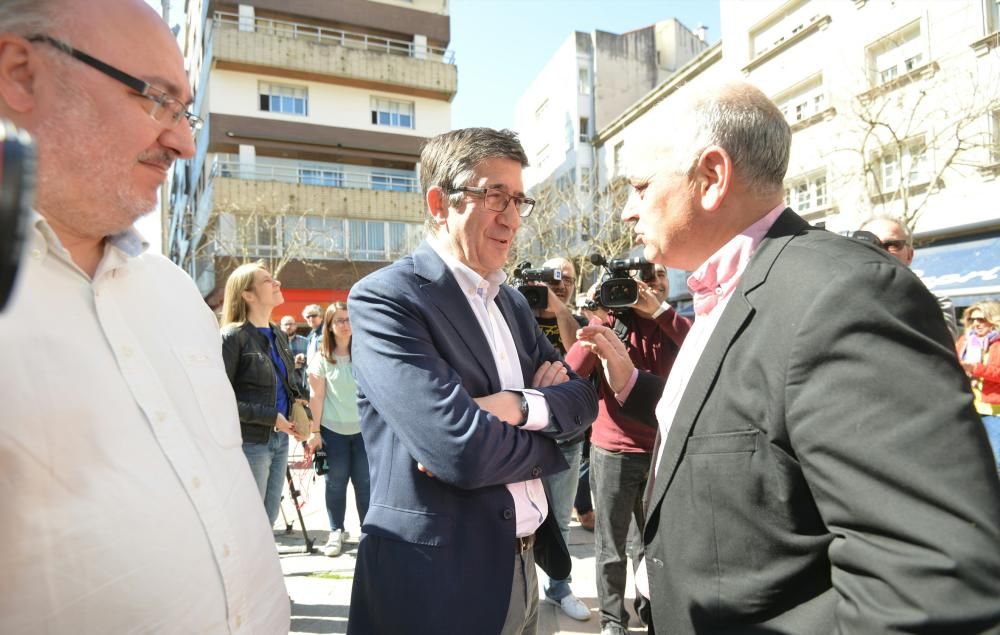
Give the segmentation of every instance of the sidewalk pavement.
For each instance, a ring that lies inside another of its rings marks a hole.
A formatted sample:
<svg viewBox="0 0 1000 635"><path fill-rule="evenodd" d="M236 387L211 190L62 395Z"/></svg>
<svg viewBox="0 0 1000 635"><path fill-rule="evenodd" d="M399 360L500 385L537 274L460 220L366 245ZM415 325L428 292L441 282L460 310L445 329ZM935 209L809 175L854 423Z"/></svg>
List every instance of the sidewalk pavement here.
<svg viewBox="0 0 1000 635"><path fill-rule="evenodd" d="M339 557L329 558L322 555L321 550L328 536L329 527L325 506L323 477L316 478L310 474L310 482L301 486L306 501L301 510L309 538L314 541L315 553L305 554L303 535L294 509L287 496L282 501L282 513L275 526L275 538L288 592L293 601L291 624L291 634L346 633L347 621L360 525L354 503L353 492L349 487L346 525L349 536ZM574 520L571 524L569 549L573 560L573 593L591 608L591 620L581 622L568 617L554 605L540 600L538 635L600 633L596 594L593 533L582 528ZM631 612L634 592L630 573L626 604ZM633 614L630 633L646 633ZM538 569L540 594L545 575ZM287 533L285 517L292 526Z"/></svg>

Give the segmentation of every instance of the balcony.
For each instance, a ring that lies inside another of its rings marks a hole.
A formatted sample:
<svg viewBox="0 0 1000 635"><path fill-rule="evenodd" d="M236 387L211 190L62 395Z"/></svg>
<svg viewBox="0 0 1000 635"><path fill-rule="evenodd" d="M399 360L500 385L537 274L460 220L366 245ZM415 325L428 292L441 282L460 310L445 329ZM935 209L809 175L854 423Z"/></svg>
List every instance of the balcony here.
<svg viewBox="0 0 1000 635"><path fill-rule="evenodd" d="M262 18L241 17L235 13L216 12L212 23L213 53L218 68L269 73L314 81L370 88L450 101L457 91L457 74L453 52L412 42L320 27L315 25Z"/></svg>
<svg viewBox="0 0 1000 635"><path fill-rule="evenodd" d="M423 222L425 214L424 201L416 178L375 172L349 171L332 166L328 168L316 164L288 165L247 164L229 160L217 160L212 166L214 211L219 212L268 215L292 214L355 219L377 219L418 223Z"/></svg>

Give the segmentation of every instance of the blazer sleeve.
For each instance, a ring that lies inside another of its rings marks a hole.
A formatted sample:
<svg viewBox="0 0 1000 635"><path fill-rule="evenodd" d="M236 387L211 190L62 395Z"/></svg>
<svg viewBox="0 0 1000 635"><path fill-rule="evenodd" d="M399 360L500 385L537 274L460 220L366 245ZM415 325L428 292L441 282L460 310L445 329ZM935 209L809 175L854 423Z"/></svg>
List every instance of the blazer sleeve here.
<svg viewBox="0 0 1000 635"><path fill-rule="evenodd" d="M426 467L439 481L467 489L524 481L567 468L553 439L514 427L479 408L463 385L462 378L441 353L440 331L429 328L431 320L447 320L435 307L429 307L416 300L417 293L402 276L371 276L354 285L349 298L354 336L352 342L353 368L359 389L359 407L366 437L383 433L369 428L385 426L415 461ZM568 403L576 391L565 390L544 392L557 421L563 425L574 410Z"/></svg>
<svg viewBox="0 0 1000 635"><path fill-rule="evenodd" d="M1000 485L982 425L972 408L967 380L958 363L936 300L910 271L893 262L859 263L832 276L801 315L795 316L786 376L784 413L791 449L789 465L798 464L833 539L829 549L833 586L837 595L835 632L904 633L993 633L1000 619Z"/></svg>
<svg viewBox="0 0 1000 635"><path fill-rule="evenodd" d="M646 371L639 370L636 381L621 408L621 413L651 427L658 427L655 412L656 407L663 392L667 379Z"/></svg>
<svg viewBox="0 0 1000 635"><path fill-rule="evenodd" d="M557 440L565 440L577 437L591 425L597 416L597 395L592 383L575 372L571 365L564 360L538 326L528 305L520 294L506 288L501 291L508 294L518 315L510 317L521 321L521 328L533 335L534 342L524 342L528 347L528 354L532 361L531 373L545 362L560 362L566 364L569 379L561 384L537 389L545 397L549 410L550 425L533 433L545 435ZM524 379L526 385L531 382L532 377L526 371Z"/></svg>

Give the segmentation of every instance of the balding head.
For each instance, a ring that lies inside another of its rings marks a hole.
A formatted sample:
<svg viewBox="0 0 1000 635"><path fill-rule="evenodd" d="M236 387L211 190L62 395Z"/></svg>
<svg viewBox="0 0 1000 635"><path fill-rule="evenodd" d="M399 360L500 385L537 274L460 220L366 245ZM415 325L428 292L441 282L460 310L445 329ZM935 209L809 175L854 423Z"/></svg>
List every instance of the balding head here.
<svg viewBox="0 0 1000 635"><path fill-rule="evenodd" d="M732 162L735 171L756 195L769 195L783 191L783 183L789 160L791 132L785 117L770 99L759 88L743 81L732 81L709 88L705 91L678 101L671 108L667 117L672 123L669 130L669 140L659 135L645 135L635 146L635 150L629 153L629 165L663 161L677 173L688 174L707 147L717 146L725 150Z"/></svg>
<svg viewBox="0 0 1000 635"><path fill-rule="evenodd" d="M174 159L194 156L192 131L186 122L175 124L151 117L155 104L130 86L71 53L80 51L186 104L192 98L177 41L155 10L142 0L4 0L0 7L0 113L34 135L38 154L36 206L76 259L81 244L92 254L106 237L128 229L137 218L155 208L159 190Z"/></svg>
<svg viewBox="0 0 1000 635"><path fill-rule="evenodd" d="M880 240L888 252L907 266L911 265L915 254L912 233L904 222L893 217L882 216L872 218L863 223L860 229L871 232Z"/></svg>

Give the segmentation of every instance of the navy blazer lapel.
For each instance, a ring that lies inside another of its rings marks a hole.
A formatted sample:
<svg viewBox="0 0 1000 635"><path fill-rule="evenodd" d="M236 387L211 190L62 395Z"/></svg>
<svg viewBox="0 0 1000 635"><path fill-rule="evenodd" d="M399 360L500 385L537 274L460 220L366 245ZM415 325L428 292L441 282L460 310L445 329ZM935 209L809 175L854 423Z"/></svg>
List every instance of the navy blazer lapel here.
<svg viewBox="0 0 1000 635"><path fill-rule="evenodd" d="M658 438L658 442L666 444L656 472L655 482L646 502L647 512L655 508L665 493L680 461L692 428L710 393L729 348L755 312L752 301L752 291L763 284L778 255L794 235L804 230L809 225L790 210L786 209L773 225L756 250L694 369L665 441Z"/></svg>
<svg viewBox="0 0 1000 635"><path fill-rule="evenodd" d="M488 379L492 391L498 393L501 384L491 350L476 316L469 305L465 295L454 276L440 257L427 242L423 241L413 253L414 273L423 280L420 286L425 295L438 310L438 314L450 323L468 349L470 355L479 365Z"/></svg>

